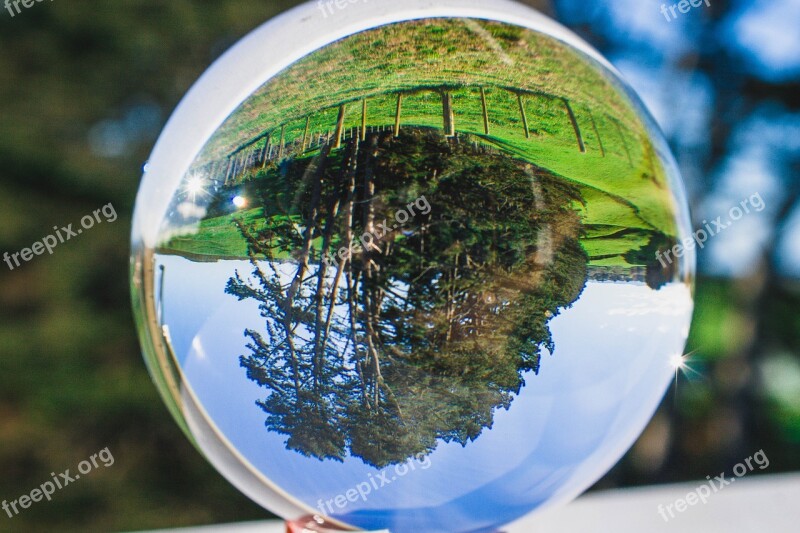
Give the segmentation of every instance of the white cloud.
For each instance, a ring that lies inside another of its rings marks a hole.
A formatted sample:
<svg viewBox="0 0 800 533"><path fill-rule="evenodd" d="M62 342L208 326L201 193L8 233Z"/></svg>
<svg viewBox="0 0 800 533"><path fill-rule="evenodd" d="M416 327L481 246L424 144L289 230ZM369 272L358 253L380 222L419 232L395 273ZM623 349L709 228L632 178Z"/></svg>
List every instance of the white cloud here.
<svg viewBox="0 0 800 533"><path fill-rule="evenodd" d="M800 0L758 0L750 2L740 2L740 8L732 13L726 23L726 32L741 51L762 65L761 73L770 78L781 77L787 74L800 72L800 55L797 51L800 47Z"/></svg>

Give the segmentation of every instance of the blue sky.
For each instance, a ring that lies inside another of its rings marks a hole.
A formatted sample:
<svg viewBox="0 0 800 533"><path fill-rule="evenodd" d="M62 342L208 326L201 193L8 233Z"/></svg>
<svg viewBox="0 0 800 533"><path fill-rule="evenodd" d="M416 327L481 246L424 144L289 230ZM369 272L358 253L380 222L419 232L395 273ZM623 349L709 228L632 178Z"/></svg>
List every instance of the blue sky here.
<svg viewBox="0 0 800 533"><path fill-rule="evenodd" d="M526 375L527 384L508 410L497 411L494 426L464 448L457 444L441 444L430 457L430 468L416 470L344 509L345 518L364 526L389 516L407 526L443 519L457 520L463 510L486 505L485 525L502 524L547 500L573 497L602 475L632 444L658 404L673 373L668 360L682 349L688 330L691 302L687 287L675 284L654 292L642 283L589 283L579 301L551 321L556 348L554 355L544 355L540 375ZM175 349L192 388L223 433L252 464L290 493L314 507L317 501L340 495L379 472L355 457L342 463L317 461L285 449L283 436L269 432L264 425L265 414L254 403L269 393L248 380L237 359L245 350L244 328L264 329L255 301L240 301L224 292L225 283L237 267L244 276L252 270L247 261L193 263L179 257L163 256L157 260L166 267L165 316Z"/></svg>

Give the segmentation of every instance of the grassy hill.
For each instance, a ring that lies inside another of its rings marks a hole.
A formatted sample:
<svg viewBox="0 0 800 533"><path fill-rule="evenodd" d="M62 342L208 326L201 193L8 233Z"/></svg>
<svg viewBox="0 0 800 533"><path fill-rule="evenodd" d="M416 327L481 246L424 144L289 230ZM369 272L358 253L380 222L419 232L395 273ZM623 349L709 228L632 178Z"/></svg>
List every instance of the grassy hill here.
<svg viewBox="0 0 800 533"><path fill-rule="evenodd" d="M275 152L274 164L279 164L278 149L294 149L307 156L317 155L320 146L334 138L339 120L346 136L357 134L363 124L370 131L400 127L444 128L443 93L451 97L454 131L545 169L580 187L586 203L575 205L586 228L614 226L617 232L633 228L641 230L638 239L588 235L584 240L588 252L604 264L628 265L622 254L646 241L648 231L676 236L671 199L663 167L655 156L646 131L620 87L594 61L548 37L508 24L464 19L434 19L378 28L344 39L300 60L264 85L237 109L211 138L193 166L192 173L207 173L212 181L227 182L226 170L231 154L241 157ZM162 251L217 257L238 256L246 246L238 240L236 227L224 217L179 229L180 238L173 227L162 244ZM251 165L233 175L234 183L260 178L261 165Z"/></svg>

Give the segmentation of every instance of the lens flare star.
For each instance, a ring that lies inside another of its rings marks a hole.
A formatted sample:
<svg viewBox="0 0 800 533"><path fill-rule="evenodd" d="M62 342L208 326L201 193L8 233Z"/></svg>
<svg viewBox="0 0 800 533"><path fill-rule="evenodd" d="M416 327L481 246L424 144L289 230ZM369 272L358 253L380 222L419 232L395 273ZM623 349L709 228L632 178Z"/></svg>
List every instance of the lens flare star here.
<svg viewBox="0 0 800 533"><path fill-rule="evenodd" d="M695 375L702 378L702 374L693 368L690 364L692 357L696 352L697 350L684 354L675 354L669 358L669 366L675 370L675 386L677 389L678 377L679 372L688 378L691 375Z"/></svg>
<svg viewBox="0 0 800 533"><path fill-rule="evenodd" d="M195 202L198 195L202 195L206 193L206 182L201 176L195 175L191 175L187 180L184 186L184 191L190 195L192 202Z"/></svg>

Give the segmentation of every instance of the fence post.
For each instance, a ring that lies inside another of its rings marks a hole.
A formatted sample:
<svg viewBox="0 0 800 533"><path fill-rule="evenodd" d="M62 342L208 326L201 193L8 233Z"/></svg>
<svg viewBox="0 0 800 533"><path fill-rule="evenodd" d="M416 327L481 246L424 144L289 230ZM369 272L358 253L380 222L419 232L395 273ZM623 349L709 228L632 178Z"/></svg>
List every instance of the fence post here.
<svg viewBox="0 0 800 533"><path fill-rule="evenodd" d="M484 126L484 130L486 135L490 135L490 127L487 102L485 90L482 86L480 89L482 105Z"/></svg>
<svg viewBox="0 0 800 533"><path fill-rule="evenodd" d="M227 185L230 178L230 176L232 168L232 162L230 157L228 157L226 166L225 171L225 176L224 180L223 185Z"/></svg>
<svg viewBox="0 0 800 533"><path fill-rule="evenodd" d="M367 128L367 100L365 97L362 101L362 111L361 132L360 139L362 142L366 140Z"/></svg>
<svg viewBox="0 0 800 533"><path fill-rule="evenodd" d="M262 161L261 168L265 168L266 164L269 159L269 151L271 139L271 132L267 132L265 139L265 143L264 147L262 151L261 160Z"/></svg>
<svg viewBox="0 0 800 533"><path fill-rule="evenodd" d="M402 93L398 93L395 122L394 131L394 135L395 137L399 136L401 120L402 104L403 97Z"/></svg>
<svg viewBox="0 0 800 533"><path fill-rule="evenodd" d="M633 167L632 159L625 137L621 127L618 121L614 117L610 117L616 128L622 141L630 166Z"/></svg>
<svg viewBox="0 0 800 533"><path fill-rule="evenodd" d="M591 110L587 110L595 134L597 138L602 157L605 157L605 150L602 141L601 137Z"/></svg>
<svg viewBox="0 0 800 533"><path fill-rule="evenodd" d="M303 138L302 143L301 152L305 152L307 150L308 144L308 137L310 125L310 115L308 115L306 119L306 121Z"/></svg>
<svg viewBox="0 0 800 533"><path fill-rule="evenodd" d="M339 109L336 128L335 133L335 140L334 149L337 149L341 147L342 143L343 130L345 117L345 104L341 104Z"/></svg>
<svg viewBox="0 0 800 533"><path fill-rule="evenodd" d="M455 123L454 112L452 102L452 93L446 90L442 92L443 113L444 133L446 137L451 137L455 136Z"/></svg>
<svg viewBox="0 0 800 533"><path fill-rule="evenodd" d="M280 160L283 156L284 152L285 140L285 134L286 126L284 123L281 127L281 132L278 151L278 156L276 157Z"/></svg>
<svg viewBox="0 0 800 533"><path fill-rule="evenodd" d="M524 106L524 102L521 93L517 93L517 97L523 123L526 138L530 138L530 131L526 111Z"/></svg>
<svg viewBox="0 0 800 533"><path fill-rule="evenodd" d="M586 151L585 145L581 133L580 128L575 115L569 102L567 98L561 98L565 106L576 136L580 152L585 153Z"/></svg>

